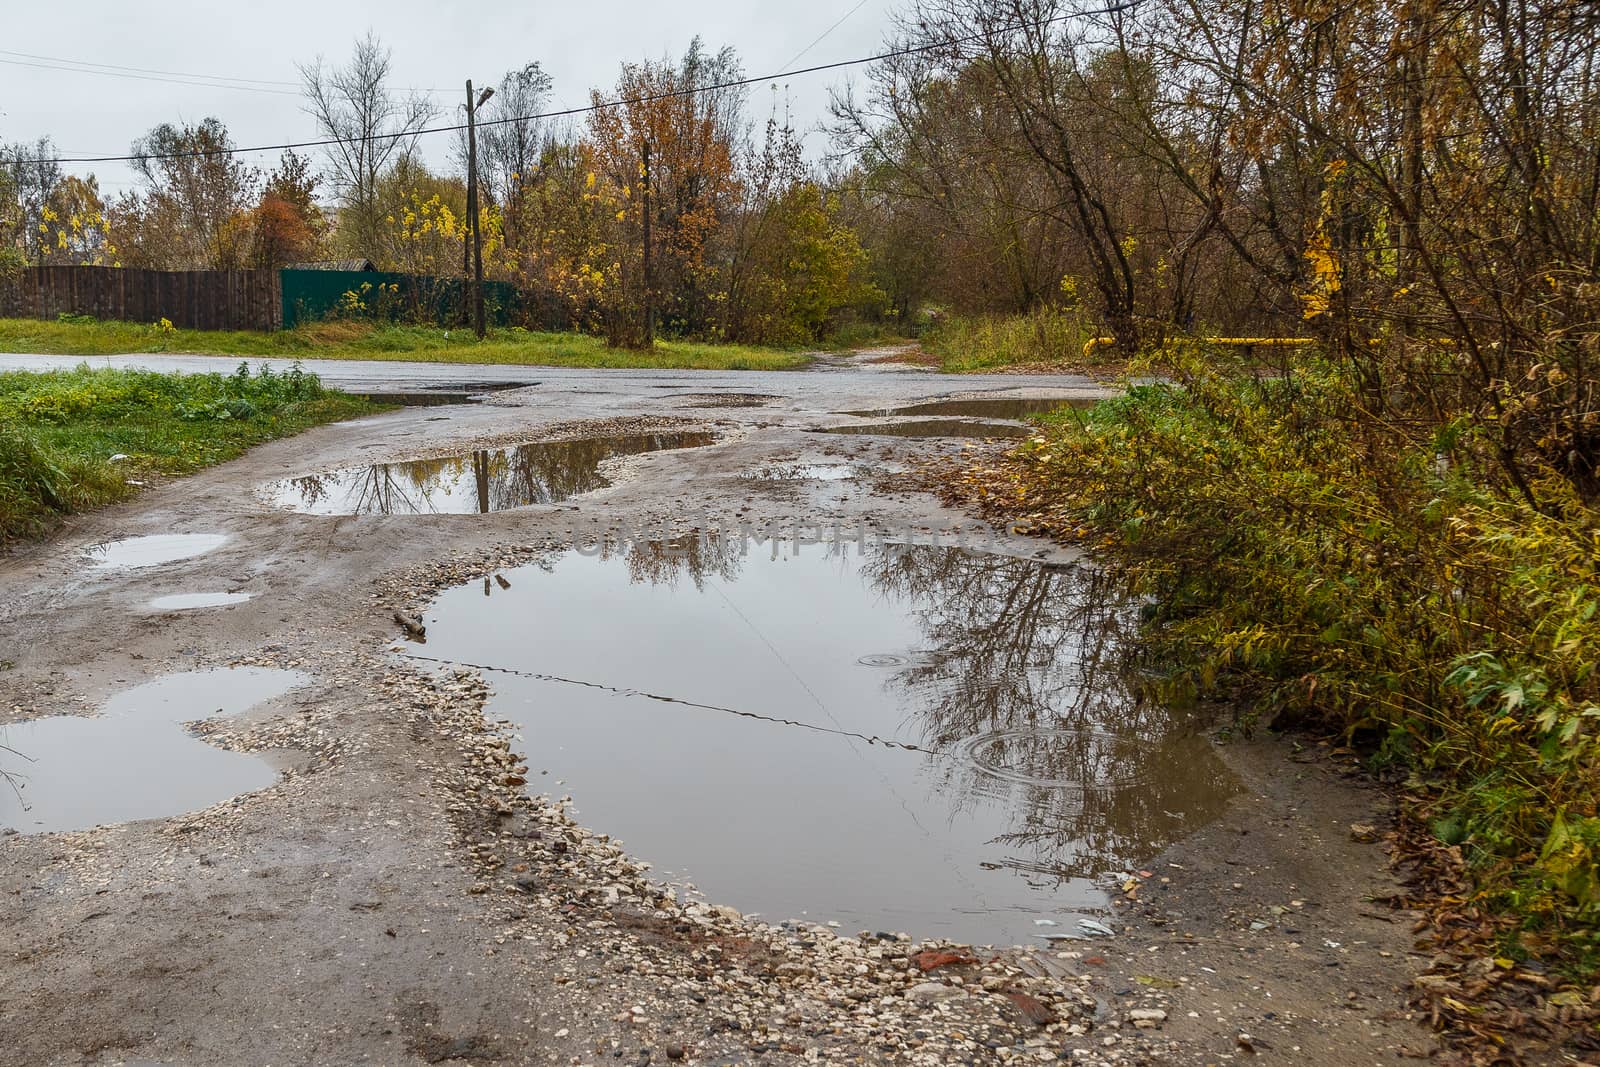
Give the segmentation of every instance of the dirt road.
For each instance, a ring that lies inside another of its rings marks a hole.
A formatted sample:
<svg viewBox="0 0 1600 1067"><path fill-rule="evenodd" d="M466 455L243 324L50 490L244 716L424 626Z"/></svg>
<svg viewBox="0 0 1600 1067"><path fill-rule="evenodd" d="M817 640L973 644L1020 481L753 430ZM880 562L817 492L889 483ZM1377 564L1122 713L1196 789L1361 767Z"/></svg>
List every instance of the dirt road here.
<svg viewBox="0 0 1600 1067"><path fill-rule="evenodd" d="M1429 1050L1430 1036L1405 1014L1405 987L1426 962L1408 954L1407 917L1367 901L1393 892L1381 847L1350 825L1384 825L1385 801L1327 759L1269 740L1220 747L1242 788L1220 818L1144 862L1109 923L1116 936L1039 950L914 957L923 946L809 925L779 929L713 904L670 897L597 826L581 829L558 800L530 798L522 785L531 761L560 773L559 754L532 752L483 716L492 676L423 669L386 651L437 590L498 572L608 527L879 528L904 537L979 528L885 478L756 482L741 474L776 465L865 463L889 471L963 440L830 435L814 429L861 420L835 414L977 390L1092 397L1094 384L1076 378L953 378L834 362L804 374L538 371L538 384L468 406L412 408L266 445L235 462L151 489L132 503L81 518L59 537L0 560L0 722L93 713L119 692L172 673L239 665L300 671L307 683L205 728L213 746L271 754L279 782L194 813L66 833L9 833L0 843L0 1060L17 1064L688 1063L1384 1063ZM605 466L612 485L563 501L489 514L318 516L272 506L258 487L288 476L544 438L691 430L715 432L715 445L631 456ZM124 571L89 566L84 550L117 537L221 533L221 548L174 564ZM154 611L151 598L213 590L252 596L224 610ZM1051 545L1002 537L1011 553L1063 560Z"/></svg>

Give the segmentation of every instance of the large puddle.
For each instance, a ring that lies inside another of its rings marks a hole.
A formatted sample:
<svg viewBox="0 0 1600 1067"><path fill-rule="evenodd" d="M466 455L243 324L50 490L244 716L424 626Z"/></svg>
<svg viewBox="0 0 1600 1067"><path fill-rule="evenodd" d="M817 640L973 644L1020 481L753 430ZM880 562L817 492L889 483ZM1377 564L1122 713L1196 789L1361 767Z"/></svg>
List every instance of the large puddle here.
<svg viewBox="0 0 1600 1067"><path fill-rule="evenodd" d="M24 832L81 830L98 825L169 816L202 809L239 794L272 785L278 774L257 756L217 748L184 729L183 723L239 713L290 691L308 680L298 672L255 668L239 668L171 675L113 696L96 717L59 716L0 726L0 824Z"/></svg>
<svg viewBox="0 0 1600 1067"><path fill-rule="evenodd" d="M1031 561L927 546L850 549L769 544L747 555L720 541L644 545L608 558L573 552L513 576L509 588L473 584L443 593L428 616L428 641L416 654L494 668L491 716L519 723L536 788L573 797L584 823L613 834L665 876L690 880L711 898L776 921L793 918L981 943L1026 943L1083 932L1076 920L1105 907L1100 879L1135 865L1217 814L1235 787L1206 740L1183 715L1133 695L1118 648L1127 612L1110 610L1103 578L1089 570L1050 571Z"/></svg>
<svg viewBox="0 0 1600 1067"><path fill-rule="evenodd" d="M1091 398L1034 398L999 397L991 398L950 399L925 402L892 408L844 412L844 414L873 418L877 417L931 415L966 417L971 418L1020 420L1033 415L1047 414L1068 409L1086 409L1094 407L1099 401Z"/></svg>
<svg viewBox="0 0 1600 1067"><path fill-rule="evenodd" d="M280 481L264 489L272 503L295 511L321 515L390 515L487 513L558 501L610 485L599 469L608 459L662 450L699 447L715 443L716 435L704 432L679 432L592 438L477 451L457 456L354 467Z"/></svg>

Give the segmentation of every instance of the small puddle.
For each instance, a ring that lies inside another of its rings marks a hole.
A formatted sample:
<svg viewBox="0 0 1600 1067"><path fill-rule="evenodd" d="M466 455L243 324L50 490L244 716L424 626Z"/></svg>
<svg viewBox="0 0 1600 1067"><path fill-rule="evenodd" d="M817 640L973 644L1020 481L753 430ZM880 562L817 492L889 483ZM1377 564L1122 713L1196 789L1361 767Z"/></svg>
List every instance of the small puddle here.
<svg viewBox="0 0 1600 1067"><path fill-rule="evenodd" d="M242 793L263 788L278 780L276 772L258 756L217 748L186 730L183 723L236 714L286 693L309 680L299 672L258 668L236 668L170 675L111 697L97 717L59 716L0 726L0 824L26 833L79 830L104 824L170 816L207 807Z"/></svg>
<svg viewBox="0 0 1600 1067"><path fill-rule="evenodd" d="M989 419L1021 420L1029 416L1071 409L1086 409L1094 407L1100 400L1091 398L1031 398L1002 397L938 400L891 408L843 412L849 415L871 418L896 416L937 415Z"/></svg>
<svg viewBox="0 0 1600 1067"><path fill-rule="evenodd" d="M1034 944L1078 931L1075 919L1107 906L1098 879L1146 860L1170 842L1217 816L1236 786L1188 715L1137 698L1122 667L1121 636L1131 621L1096 571L1050 571L1033 561L926 546L834 551L823 545L766 545L745 556L734 542L650 543L608 558L569 552L547 568L527 567L487 598L476 583L445 592L428 615L428 643L416 655L483 666L495 692L488 714L519 725L535 788L573 796L583 823L621 838L631 852L694 883L711 898L776 921L795 918L972 942Z"/></svg>
<svg viewBox="0 0 1600 1067"><path fill-rule="evenodd" d="M90 547L86 554L95 567L106 569L138 569L177 561L201 555L215 550L228 541L227 535L152 535L121 539Z"/></svg>
<svg viewBox="0 0 1600 1067"><path fill-rule="evenodd" d="M851 464L797 464L770 465L744 472L739 476L745 480L787 482L800 481L823 481L846 480L859 476L858 468Z"/></svg>
<svg viewBox="0 0 1600 1067"><path fill-rule="evenodd" d="M843 434L905 437L1022 438L1030 436L1036 431L1030 427L1005 423L952 418L948 419L930 419L893 423L860 425L856 424L823 428L820 432Z"/></svg>
<svg viewBox="0 0 1600 1067"><path fill-rule="evenodd" d="M227 606L245 602L253 598L253 594L245 593L214 592L210 593L183 594L154 598L146 603L150 610L160 612L179 611Z"/></svg>
<svg viewBox="0 0 1600 1067"><path fill-rule="evenodd" d="M601 464L612 458L663 450L700 447L714 443L717 435L706 432L673 432L547 442L492 450L480 450L458 456L345 468L326 473L279 481L264 487L268 498L279 507L314 515L389 515L489 513L562 500L612 484L600 473Z"/></svg>

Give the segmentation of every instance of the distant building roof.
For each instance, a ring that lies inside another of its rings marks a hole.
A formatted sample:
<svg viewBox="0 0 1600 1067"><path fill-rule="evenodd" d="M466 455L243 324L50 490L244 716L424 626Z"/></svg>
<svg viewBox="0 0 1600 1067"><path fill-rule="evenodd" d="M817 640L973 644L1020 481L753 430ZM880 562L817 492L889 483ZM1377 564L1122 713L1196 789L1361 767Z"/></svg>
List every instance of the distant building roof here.
<svg viewBox="0 0 1600 1067"><path fill-rule="evenodd" d="M298 270L312 270L358 272L372 272L376 270L375 265L368 259L346 259L340 260L319 261L287 264L285 269Z"/></svg>

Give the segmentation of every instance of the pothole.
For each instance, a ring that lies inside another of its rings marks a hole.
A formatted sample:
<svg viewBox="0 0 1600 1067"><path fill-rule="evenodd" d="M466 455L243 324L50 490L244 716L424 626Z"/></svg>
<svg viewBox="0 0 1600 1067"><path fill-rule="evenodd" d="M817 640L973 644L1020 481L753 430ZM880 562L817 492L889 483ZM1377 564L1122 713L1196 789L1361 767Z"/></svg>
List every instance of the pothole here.
<svg viewBox="0 0 1600 1067"><path fill-rule="evenodd" d="M604 462L613 458L656 451L699 447L715 443L717 435L707 432L672 432L586 438L477 451L451 456L347 468L275 482L263 488L268 499L279 507L316 515L393 515L489 513L563 500L610 485L599 469Z"/></svg>
<svg viewBox="0 0 1600 1067"><path fill-rule="evenodd" d="M991 419L1020 420L1032 415L1046 414L1069 409L1086 409L1094 407L1100 400L1092 398L1045 398L994 397L988 398L944 399L888 408L842 412L849 415L870 418L901 416L933 415Z"/></svg>
<svg viewBox="0 0 1600 1067"><path fill-rule="evenodd" d="M1020 438L1031 436L1035 431L1030 427L1002 422L987 422L969 419L929 419L877 424L853 424L821 428L819 432L840 434L901 437Z"/></svg>
<svg viewBox="0 0 1600 1067"><path fill-rule="evenodd" d="M651 542L596 556L571 551L546 566L505 573L510 585L472 583L443 593L427 614L428 642L410 647L417 657L478 665L496 690L487 714L517 724L534 789L573 797L583 823L622 839L631 852L696 885L711 898L770 919L839 920L847 929L892 930L981 944L1032 942L1046 918L1092 911L1107 903L1095 878L1147 859L1173 840L1219 814L1234 782L1186 714L1134 696L1121 639L1131 615L1097 571L1052 571L1031 560L931 547L848 548L768 542L745 554L738 541Z"/></svg>
<svg viewBox="0 0 1600 1067"><path fill-rule="evenodd" d="M160 565L194 557L213 551L228 541L227 535L154 535L126 538L91 546L85 553L96 568L128 570Z"/></svg>
<svg viewBox="0 0 1600 1067"><path fill-rule="evenodd" d="M202 593L180 594L155 598L147 602L146 606L150 611L161 612L180 611L229 606L249 601L254 595L249 593L212 592Z"/></svg>
<svg viewBox="0 0 1600 1067"><path fill-rule="evenodd" d="M96 717L54 716L0 727L0 824L26 833L80 830L99 825L170 816L207 807L237 795L272 785L278 774L260 757L215 747L186 730L183 723L236 714L286 693L309 680L298 672L260 668L238 668L170 675L116 695Z"/></svg>
<svg viewBox="0 0 1600 1067"><path fill-rule="evenodd" d="M764 466L744 472L739 476L745 480L789 482L796 481L823 481L846 480L857 477L860 472L856 465L841 463L828 463L812 464L790 463Z"/></svg>

